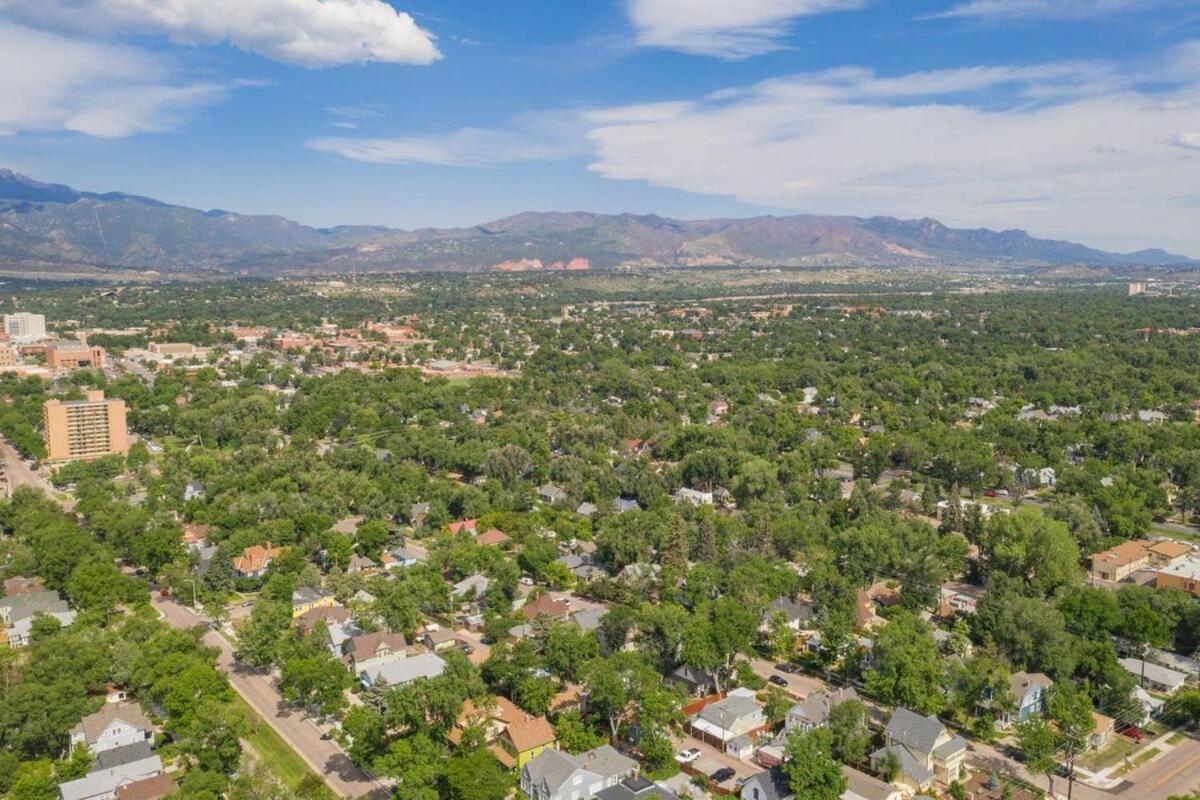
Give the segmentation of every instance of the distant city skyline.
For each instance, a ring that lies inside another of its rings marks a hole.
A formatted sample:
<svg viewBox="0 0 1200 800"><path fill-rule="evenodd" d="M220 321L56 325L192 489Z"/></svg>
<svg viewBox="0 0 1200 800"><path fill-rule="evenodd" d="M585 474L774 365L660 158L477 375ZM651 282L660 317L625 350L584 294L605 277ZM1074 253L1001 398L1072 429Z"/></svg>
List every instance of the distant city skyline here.
<svg viewBox="0 0 1200 800"><path fill-rule="evenodd" d="M312 225L380 224L404 228L471 225L526 210L656 213L681 218L803 213L934 217L954 227L1024 228L1033 234L1122 251L1156 246L1200 257L1200 7L1190 0L606 0L577 3L399 0L0 0L0 166L83 189L126 191L194 207L278 214Z"/></svg>

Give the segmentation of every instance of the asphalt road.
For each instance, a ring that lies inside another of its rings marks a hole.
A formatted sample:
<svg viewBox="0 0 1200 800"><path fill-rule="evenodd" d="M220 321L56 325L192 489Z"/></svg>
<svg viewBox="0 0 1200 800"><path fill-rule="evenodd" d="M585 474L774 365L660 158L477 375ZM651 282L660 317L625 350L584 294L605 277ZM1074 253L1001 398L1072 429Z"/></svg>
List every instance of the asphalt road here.
<svg viewBox="0 0 1200 800"><path fill-rule="evenodd" d="M1189 796L1200 787L1200 742L1193 736L1179 743L1167 756L1133 771L1127 778L1128 787L1121 791L1120 796L1134 800L1160 800L1174 795Z"/></svg>
<svg viewBox="0 0 1200 800"><path fill-rule="evenodd" d="M230 644L216 632L208 631L204 638L205 643L218 649L217 665L227 676L232 686L246 701L339 796L349 798L370 796L379 800L390 796L390 790L358 767L333 741L322 739L322 732L298 710L283 701L269 678L254 671L237 662ZM156 597L153 605L173 627L188 628L203 624L204 620L189 609L171 601Z"/></svg>
<svg viewBox="0 0 1200 800"><path fill-rule="evenodd" d="M3 459L10 489L14 491L21 486L30 486L44 492L47 496L57 500L55 493L51 484L30 468L22 459L20 455L13 446L6 438L0 437L0 455Z"/></svg>

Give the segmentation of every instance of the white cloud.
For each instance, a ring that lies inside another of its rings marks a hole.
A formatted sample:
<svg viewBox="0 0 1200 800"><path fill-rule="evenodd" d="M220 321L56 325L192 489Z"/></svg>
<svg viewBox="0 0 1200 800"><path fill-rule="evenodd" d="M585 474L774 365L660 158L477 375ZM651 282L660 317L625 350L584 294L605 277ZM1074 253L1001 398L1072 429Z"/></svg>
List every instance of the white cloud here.
<svg viewBox="0 0 1200 800"><path fill-rule="evenodd" d="M777 79L691 101L603 110L588 134L598 154L590 169L607 178L639 181L689 192L731 196L743 201L817 213L933 215L951 224L1025 227L1035 232L1130 248L1162 243L1200 253L1193 209L1169 198L1191 195L1200 183L1200 160L1163 144L1188 147L1200 107L1200 80L1174 84L1166 93L1144 94L1094 66L1053 64L1018 68L978 68L882 77L858 68ZM1012 102L998 107L992 95L955 94L1012 83ZM1038 203L1012 203L1010 198L1038 198Z"/></svg>
<svg viewBox="0 0 1200 800"><path fill-rule="evenodd" d="M585 154L588 150L584 137L584 118L573 112L548 112L516 116L508 128L461 128L444 135L414 135L375 138L340 136L314 138L307 143L311 149L358 161L392 164L429 164L443 166L464 167L557 160Z"/></svg>
<svg viewBox="0 0 1200 800"><path fill-rule="evenodd" d="M1185 132L1173 135L1168 141L1172 146L1184 149L1200 151L1200 133L1194 132Z"/></svg>
<svg viewBox="0 0 1200 800"><path fill-rule="evenodd" d="M1010 18L1082 19L1102 14L1142 9L1152 4L1157 4L1158 0L967 0L936 16L949 17Z"/></svg>
<svg viewBox="0 0 1200 800"><path fill-rule="evenodd" d="M626 0L627 11L640 45L732 59L746 58L781 48L791 22L802 16L861 8L867 0Z"/></svg>
<svg viewBox="0 0 1200 800"><path fill-rule="evenodd" d="M170 129L187 109L218 101L226 94L226 87L212 82L176 84L163 66L139 50L125 46L85 42L0 22L0 132L68 130L99 137L121 137L143 132L155 132Z"/></svg>
<svg viewBox="0 0 1200 800"><path fill-rule="evenodd" d="M161 34L178 43L197 45L215 44L226 41L240 49L279 61L311 67L322 67L372 61L425 65L441 57L432 35L419 27L410 15L397 11L384 0L33 0L0 0L0 13L39 26L94 35L130 33Z"/></svg>

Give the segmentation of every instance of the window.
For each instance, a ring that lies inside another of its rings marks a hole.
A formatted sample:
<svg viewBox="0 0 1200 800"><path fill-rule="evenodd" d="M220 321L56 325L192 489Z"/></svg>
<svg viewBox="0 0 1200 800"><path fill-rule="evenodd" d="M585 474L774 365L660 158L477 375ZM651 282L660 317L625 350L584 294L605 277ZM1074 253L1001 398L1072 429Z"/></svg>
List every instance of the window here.
<svg viewBox="0 0 1200 800"><path fill-rule="evenodd" d="M753 796L754 800L759 800L760 796L759 787L755 786L752 791Z"/></svg>

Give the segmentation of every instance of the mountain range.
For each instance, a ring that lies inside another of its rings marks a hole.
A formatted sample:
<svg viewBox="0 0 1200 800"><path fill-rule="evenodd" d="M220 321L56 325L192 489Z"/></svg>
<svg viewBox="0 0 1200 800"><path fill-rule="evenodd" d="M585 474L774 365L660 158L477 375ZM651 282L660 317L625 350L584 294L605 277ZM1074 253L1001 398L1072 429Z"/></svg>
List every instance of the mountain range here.
<svg viewBox="0 0 1200 800"><path fill-rule="evenodd" d="M931 219L803 215L685 221L651 215L542 212L526 212L474 227L407 231L375 226L310 227L278 216L241 214L219 210L203 211L118 192L94 193L34 180L10 170L0 169L0 263L51 268L80 267L182 273L265 274L388 271L520 271L606 269L628 266L1026 266L1064 265L1170 267L1196 264L1189 258L1155 249L1126 254L1106 252L1075 243L1034 238L1022 230L953 229Z"/></svg>

